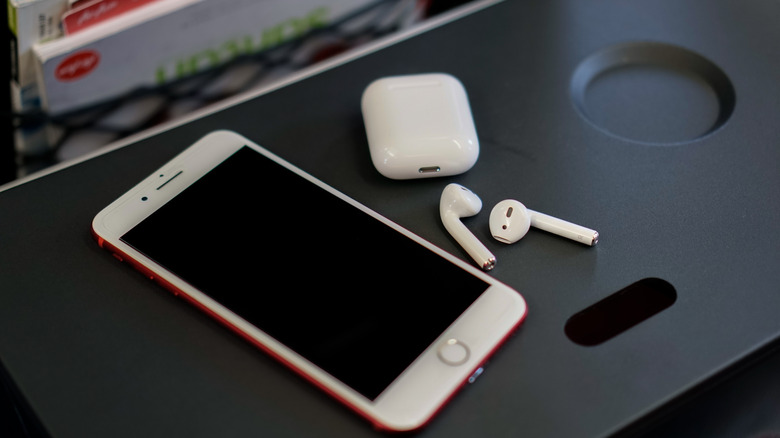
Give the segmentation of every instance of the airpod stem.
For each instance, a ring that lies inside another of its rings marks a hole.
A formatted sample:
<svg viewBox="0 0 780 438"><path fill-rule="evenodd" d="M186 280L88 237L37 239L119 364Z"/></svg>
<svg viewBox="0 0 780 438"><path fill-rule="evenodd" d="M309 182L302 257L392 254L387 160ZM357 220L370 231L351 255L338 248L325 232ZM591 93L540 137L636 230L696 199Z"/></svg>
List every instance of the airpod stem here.
<svg viewBox="0 0 780 438"><path fill-rule="evenodd" d="M531 220L531 226L590 246L594 246L598 241L599 235L597 231L551 216L535 211L528 209Z"/></svg>
<svg viewBox="0 0 780 438"><path fill-rule="evenodd" d="M473 235L454 213L449 213L442 217L445 228L463 248L469 255L483 270L487 271L491 270L495 267L496 259L494 255Z"/></svg>

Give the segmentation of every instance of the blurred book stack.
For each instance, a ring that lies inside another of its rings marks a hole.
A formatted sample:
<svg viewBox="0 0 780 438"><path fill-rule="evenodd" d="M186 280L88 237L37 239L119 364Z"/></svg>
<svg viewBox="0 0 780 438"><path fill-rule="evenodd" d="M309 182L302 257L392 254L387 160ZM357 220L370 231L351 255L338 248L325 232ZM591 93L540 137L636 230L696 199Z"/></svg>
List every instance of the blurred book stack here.
<svg viewBox="0 0 780 438"><path fill-rule="evenodd" d="M187 113L235 94L267 84L303 67L376 38L411 26L436 13L468 1L438 2L426 0L8 0L11 59L11 92L14 145L19 177L52 164L78 157L124 136Z"/></svg>

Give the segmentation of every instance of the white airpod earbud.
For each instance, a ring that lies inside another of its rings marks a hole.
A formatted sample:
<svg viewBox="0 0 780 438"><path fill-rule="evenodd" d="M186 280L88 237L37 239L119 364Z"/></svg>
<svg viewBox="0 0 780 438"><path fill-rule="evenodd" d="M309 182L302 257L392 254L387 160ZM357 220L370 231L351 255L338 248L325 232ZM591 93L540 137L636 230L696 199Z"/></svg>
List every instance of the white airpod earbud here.
<svg viewBox="0 0 780 438"><path fill-rule="evenodd" d="M466 227L461 221L461 217L469 217L477 214L482 209L482 201L476 194L461 185L452 183L446 186L442 193L440 201L440 213L441 219L446 229L453 237L477 263L483 270L488 271L494 268L496 261L495 257Z"/></svg>
<svg viewBox="0 0 780 438"><path fill-rule="evenodd" d="M517 242L526 234L531 226L565 237L590 246L596 245L599 235L597 231L554 217L528 209L520 201L509 199L498 203L491 212L489 222L491 233L496 240L509 244Z"/></svg>

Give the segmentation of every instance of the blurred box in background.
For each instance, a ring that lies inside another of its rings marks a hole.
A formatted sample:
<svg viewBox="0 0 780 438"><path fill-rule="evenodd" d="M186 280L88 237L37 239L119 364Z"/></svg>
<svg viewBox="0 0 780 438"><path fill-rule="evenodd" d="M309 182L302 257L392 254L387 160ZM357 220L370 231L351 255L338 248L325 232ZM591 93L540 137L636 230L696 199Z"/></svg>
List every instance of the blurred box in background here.
<svg viewBox="0 0 780 438"><path fill-rule="evenodd" d="M11 84L13 104L17 108L36 107L40 104L37 99L35 59L32 50L34 44L55 39L61 36L60 18L68 8L68 0L8 0L7 5L9 29L11 30L10 46L11 56Z"/></svg>
<svg viewBox="0 0 780 438"><path fill-rule="evenodd" d="M36 63L32 48L34 44L58 38L62 35L60 21L62 15L68 8L70 0L7 0L7 9L9 30L10 58L10 95L12 110L16 112L35 112L40 110L41 104L36 75ZM43 147L47 141L42 122L31 121L23 126L15 126L14 139L18 152L27 146L36 149Z"/></svg>
<svg viewBox="0 0 780 438"><path fill-rule="evenodd" d="M314 29L323 27L368 4L374 0L190 0L160 0L99 23L77 33L33 46L43 110L54 116L96 104L138 88L159 86L224 64L233 59L270 49L286 41L303 36Z"/></svg>
<svg viewBox="0 0 780 438"><path fill-rule="evenodd" d="M90 17L95 24L64 36L61 26L51 26L47 35L26 39L27 52L15 51L29 59L19 71L29 78L31 64L33 74L25 89L17 79L14 102L15 144L19 177L90 152L122 137L188 113L236 94L258 88L279 80L299 69L383 36L409 28L429 18L473 0L143 0L143 4L111 18ZM27 3L50 6L50 15L36 14L38 23L61 22L74 0L9 0L9 27L15 32L18 48L22 33L20 14ZM497 0L481 0L473 3L493 3ZM103 3L134 0L99 0ZM30 29L31 20L23 27Z"/></svg>

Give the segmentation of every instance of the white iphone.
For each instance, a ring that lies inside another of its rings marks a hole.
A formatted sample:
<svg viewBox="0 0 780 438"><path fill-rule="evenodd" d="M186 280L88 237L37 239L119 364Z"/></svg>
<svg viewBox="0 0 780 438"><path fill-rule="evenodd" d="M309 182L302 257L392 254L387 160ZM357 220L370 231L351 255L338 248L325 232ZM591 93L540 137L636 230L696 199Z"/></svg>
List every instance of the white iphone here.
<svg viewBox="0 0 780 438"><path fill-rule="evenodd" d="M526 305L521 294L396 224L236 133L218 130L205 136L100 212L93 220L93 233L99 245L197 307L383 429L405 431L423 427L525 319Z"/></svg>

